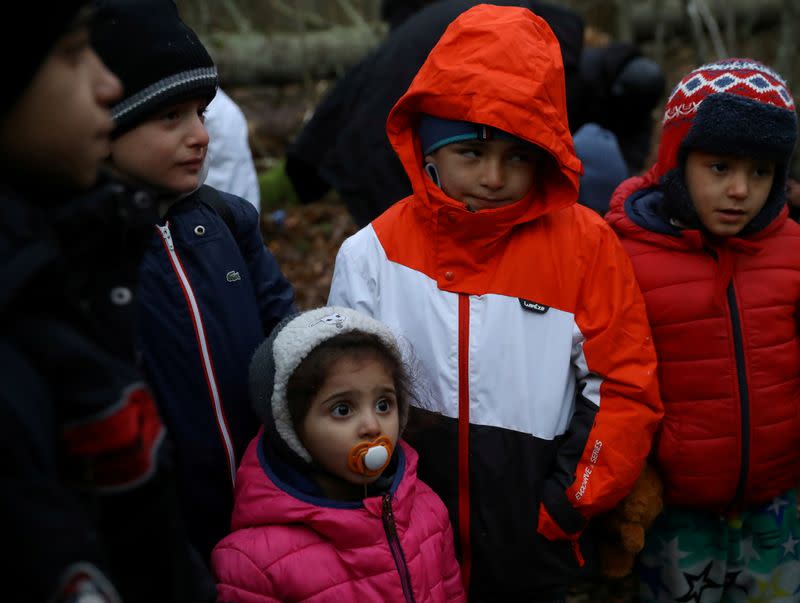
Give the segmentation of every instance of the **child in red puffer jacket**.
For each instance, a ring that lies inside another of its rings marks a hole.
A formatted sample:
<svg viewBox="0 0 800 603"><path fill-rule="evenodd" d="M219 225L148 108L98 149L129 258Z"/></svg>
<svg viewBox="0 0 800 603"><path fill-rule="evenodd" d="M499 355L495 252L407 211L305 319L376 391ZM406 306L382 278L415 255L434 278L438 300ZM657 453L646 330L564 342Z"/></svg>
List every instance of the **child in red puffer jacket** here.
<svg viewBox="0 0 800 603"><path fill-rule="evenodd" d="M666 108L657 164L645 175L625 181L615 192L608 218L632 260L645 300L659 361L659 381L666 414L657 436L654 458L664 479L666 509L650 531L641 557L642 601L800 601L800 531L794 487L800 482L800 340L797 315L800 298L800 226L786 218L785 179L797 132L794 101L783 79L765 65L749 59L731 59L701 66L684 77L670 95Z"/></svg>

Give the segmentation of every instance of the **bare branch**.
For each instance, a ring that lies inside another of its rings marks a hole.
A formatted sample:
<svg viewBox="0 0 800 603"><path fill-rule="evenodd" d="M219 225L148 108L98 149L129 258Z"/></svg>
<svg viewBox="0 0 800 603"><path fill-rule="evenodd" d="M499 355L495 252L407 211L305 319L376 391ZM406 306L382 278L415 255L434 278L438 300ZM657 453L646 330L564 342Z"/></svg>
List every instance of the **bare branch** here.
<svg viewBox="0 0 800 603"><path fill-rule="evenodd" d="M285 16L303 19L305 25L315 29L326 29L332 25L319 15L315 13L307 11L302 11L298 8L287 4L282 0L271 0L271 4L275 10Z"/></svg>
<svg viewBox="0 0 800 603"><path fill-rule="evenodd" d="M718 58L723 58L727 56L727 52L725 48L717 22L706 1L707 0L694 0L695 6L707 29L716 54Z"/></svg>
<svg viewBox="0 0 800 603"><path fill-rule="evenodd" d="M665 42L666 24L663 18L664 9L663 0L653 0L653 14L656 25L654 35L654 57L657 63L663 65L665 57Z"/></svg>
<svg viewBox="0 0 800 603"><path fill-rule="evenodd" d="M631 4L628 0L617 0L616 6L617 24L616 22L618 39L625 41L633 41L633 22Z"/></svg>
<svg viewBox="0 0 800 603"><path fill-rule="evenodd" d="M372 37L373 41L378 41L369 24L357 10L353 6L350 0L336 0L339 6L352 22L356 25L364 28L366 34Z"/></svg>
<svg viewBox="0 0 800 603"><path fill-rule="evenodd" d="M239 9L235 1L236 0L223 0L222 5L226 10L239 31L245 33L252 31L252 25L249 19L245 17Z"/></svg>
<svg viewBox="0 0 800 603"><path fill-rule="evenodd" d="M656 22L652 5L648 2L630 2L633 15L634 40L652 40L657 26L662 20L670 36L684 32L691 32L693 25L687 11L688 0L663 0L663 6L660 18ZM721 0L736 22L740 36L745 35L756 26L763 27L774 25L784 18L785 11L782 7L785 0L759 0L758 4L750 0Z"/></svg>
<svg viewBox="0 0 800 603"><path fill-rule="evenodd" d="M784 15L781 24L780 37L775 64L775 68L786 78L791 78L792 68L797 52L797 41L798 25L800 22L800 8L795 0L783 0L783 6L782 11Z"/></svg>
<svg viewBox="0 0 800 603"><path fill-rule="evenodd" d="M686 5L686 11L689 18L692 29L692 34L695 41L698 62L703 63L707 62L709 54L708 44L703 27L701 18L695 0L687 0Z"/></svg>
<svg viewBox="0 0 800 603"><path fill-rule="evenodd" d="M732 56L737 54L736 16L734 7L729 3L725 2L722 0L718 0L718 5L722 5L720 9L724 15L726 45L728 52Z"/></svg>

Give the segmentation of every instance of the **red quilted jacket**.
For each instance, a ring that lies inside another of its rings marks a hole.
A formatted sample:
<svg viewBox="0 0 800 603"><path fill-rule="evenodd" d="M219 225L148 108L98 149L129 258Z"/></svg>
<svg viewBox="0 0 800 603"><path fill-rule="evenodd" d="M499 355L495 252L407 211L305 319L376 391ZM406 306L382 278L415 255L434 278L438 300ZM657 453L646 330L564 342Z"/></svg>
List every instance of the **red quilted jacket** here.
<svg viewBox="0 0 800 603"><path fill-rule="evenodd" d="M655 452L665 483L666 502L720 511L764 502L800 483L800 338L798 334L798 302L800 298L800 226L787 218L786 209L764 229L752 236L711 241L697 230L675 231L654 212L662 194L655 188L653 171L644 176L630 179L618 187L606 218L619 235L631 258L645 300L658 357L658 376L666 413L657 436Z"/></svg>

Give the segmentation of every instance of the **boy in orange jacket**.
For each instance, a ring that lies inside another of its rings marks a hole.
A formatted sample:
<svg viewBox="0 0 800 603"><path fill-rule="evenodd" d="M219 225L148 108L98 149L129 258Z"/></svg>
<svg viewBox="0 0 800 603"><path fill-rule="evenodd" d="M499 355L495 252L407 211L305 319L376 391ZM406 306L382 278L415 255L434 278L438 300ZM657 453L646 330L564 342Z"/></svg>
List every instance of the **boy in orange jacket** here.
<svg viewBox="0 0 800 603"><path fill-rule="evenodd" d="M611 508L625 495L640 474L662 411L655 378L655 359L644 307L629 261L612 232L594 212L576 204L581 163L575 155L567 121L562 60L558 42L545 22L525 8L480 5L463 13L449 27L388 119L387 133L412 182L414 192L345 242L337 257L329 303L353 307L382 320L413 347L432 412L413 408L409 440L420 450L420 475L446 502L455 528L464 578L472 601L561 601L582 558L575 543L589 517Z"/></svg>

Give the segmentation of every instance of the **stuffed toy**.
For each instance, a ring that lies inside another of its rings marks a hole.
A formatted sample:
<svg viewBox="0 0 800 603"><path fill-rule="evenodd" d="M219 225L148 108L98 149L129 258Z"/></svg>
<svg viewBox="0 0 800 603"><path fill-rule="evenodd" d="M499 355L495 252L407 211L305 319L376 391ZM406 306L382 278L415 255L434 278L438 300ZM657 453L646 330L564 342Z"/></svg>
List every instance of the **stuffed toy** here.
<svg viewBox="0 0 800 603"><path fill-rule="evenodd" d="M663 508L663 485L660 477L652 466L646 464L643 471L631 491L615 508L600 518L599 542L600 570L607 576L613 578L621 578L629 575L632 571L637 554L642 550L645 540L645 532L652 524Z"/></svg>

